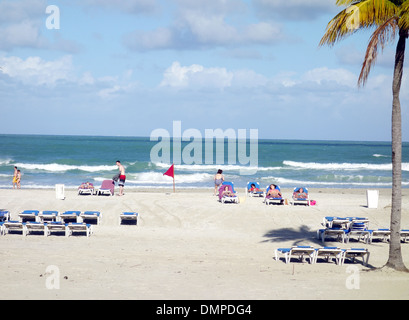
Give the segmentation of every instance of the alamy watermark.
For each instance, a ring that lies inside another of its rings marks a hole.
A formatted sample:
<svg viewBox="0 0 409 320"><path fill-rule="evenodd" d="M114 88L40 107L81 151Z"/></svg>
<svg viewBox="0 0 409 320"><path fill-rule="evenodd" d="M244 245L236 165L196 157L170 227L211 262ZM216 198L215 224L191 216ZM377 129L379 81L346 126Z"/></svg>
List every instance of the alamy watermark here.
<svg viewBox="0 0 409 320"><path fill-rule="evenodd" d="M204 135L197 129L190 128L183 131L181 121L173 121L172 135L165 129L156 129L151 132L150 141L159 141L156 145L152 147L150 154L150 159L153 163L193 164L241 165L240 170L240 175L252 175L257 172L258 164L258 129L249 129L249 136L247 136L247 129L205 129ZM225 155L225 142L227 139L227 163ZM182 148L182 142L190 142L186 145Z"/></svg>
<svg viewBox="0 0 409 320"><path fill-rule="evenodd" d="M54 29L60 29L60 10L58 6L54 5L50 5L46 7L46 11L45 11L48 16L45 23L47 29L51 30Z"/></svg>
<svg viewBox="0 0 409 320"><path fill-rule="evenodd" d="M347 273L352 274L346 278L346 288L350 290L356 290L360 289L360 272L358 267L356 266L350 265L352 266L348 266L346 270Z"/></svg>
<svg viewBox="0 0 409 320"><path fill-rule="evenodd" d="M56 289L56 290L60 289L60 271L58 267L54 265L49 265L46 269L46 281L45 283L46 289L52 290Z"/></svg>

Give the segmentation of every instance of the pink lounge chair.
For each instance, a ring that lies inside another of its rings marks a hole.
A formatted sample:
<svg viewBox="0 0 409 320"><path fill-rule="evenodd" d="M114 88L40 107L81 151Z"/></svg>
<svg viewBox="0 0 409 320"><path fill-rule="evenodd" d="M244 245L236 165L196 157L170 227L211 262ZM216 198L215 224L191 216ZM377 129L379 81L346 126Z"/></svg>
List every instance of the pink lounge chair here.
<svg viewBox="0 0 409 320"><path fill-rule="evenodd" d="M114 187L115 185L113 180L104 180L102 183L101 187L98 189L97 194L98 195L114 195Z"/></svg>

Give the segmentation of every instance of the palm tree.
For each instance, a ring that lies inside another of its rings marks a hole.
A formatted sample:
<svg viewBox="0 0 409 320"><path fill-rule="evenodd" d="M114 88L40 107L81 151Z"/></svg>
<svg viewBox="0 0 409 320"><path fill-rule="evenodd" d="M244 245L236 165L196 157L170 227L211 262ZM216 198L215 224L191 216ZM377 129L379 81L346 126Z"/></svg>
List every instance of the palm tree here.
<svg viewBox="0 0 409 320"><path fill-rule="evenodd" d="M332 45L360 29L375 28L370 38L358 82L358 86L365 84L372 66L375 64L379 49L384 47L399 35L396 49L392 91L393 95L392 110L392 204L390 224L391 234L388 260L385 266L401 271L409 271L403 263L400 240L401 216L401 205L402 201L401 186L402 138L401 109L399 97L401 85L404 60L405 46L409 28L409 0L336 0L337 5L346 7L329 22L325 33L320 42L320 46L327 44Z"/></svg>

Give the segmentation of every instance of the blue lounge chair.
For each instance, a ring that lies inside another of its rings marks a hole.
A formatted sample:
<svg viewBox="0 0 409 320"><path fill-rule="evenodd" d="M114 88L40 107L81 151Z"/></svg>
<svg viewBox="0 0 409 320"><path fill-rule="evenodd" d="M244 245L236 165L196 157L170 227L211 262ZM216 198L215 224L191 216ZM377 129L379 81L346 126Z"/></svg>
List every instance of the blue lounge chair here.
<svg viewBox="0 0 409 320"><path fill-rule="evenodd" d="M52 221L47 223L47 231L46 235L49 236L54 233L62 233L62 231L65 235L66 231L66 224L62 222L56 222Z"/></svg>
<svg viewBox="0 0 409 320"><path fill-rule="evenodd" d="M137 225L139 214L136 212L124 212L120 214L119 219L119 224L121 225L125 223L126 224L133 224Z"/></svg>
<svg viewBox="0 0 409 320"><path fill-rule="evenodd" d="M23 232L22 233L23 235L24 229L24 223L20 221L8 220L10 221L7 221L3 222L2 229L3 229L2 231L3 235L7 234L11 231Z"/></svg>
<svg viewBox="0 0 409 320"><path fill-rule="evenodd" d="M219 201L223 203L231 202L232 203L239 203L239 199L237 195L235 189L234 191L234 186L232 182L225 182L220 186L219 191ZM226 186L232 195L229 195L223 194L225 190Z"/></svg>
<svg viewBox="0 0 409 320"><path fill-rule="evenodd" d="M96 224L99 225L100 223L100 219L102 218L102 214L98 211L86 211L81 213L80 214L81 219L82 217L82 222L85 222L91 220L96 221Z"/></svg>
<svg viewBox="0 0 409 320"><path fill-rule="evenodd" d="M246 195L252 197L263 197L264 195L264 191L262 191L258 182L248 182L246 188ZM251 190L253 184L256 189L257 190Z"/></svg>
<svg viewBox="0 0 409 320"><path fill-rule="evenodd" d="M305 187L296 187L295 189L294 187L292 198L293 201L293 205L301 204L309 206L310 203L309 198L308 189ZM303 193L299 193L300 189L304 190L303 191Z"/></svg>
<svg viewBox="0 0 409 320"><path fill-rule="evenodd" d="M71 222L78 222L78 218L81 212L82 211L64 211L66 212L59 213L59 218L60 218L62 222L66 223Z"/></svg>
<svg viewBox="0 0 409 320"><path fill-rule="evenodd" d="M284 200L282 196L278 197L272 197L268 195L269 189L270 191L270 185L266 187L266 189L264 201L267 204L265 205L274 204L284 204ZM280 188L278 185L274 188L277 190L281 192Z"/></svg>
<svg viewBox="0 0 409 320"><path fill-rule="evenodd" d="M26 236L31 233L34 232L42 232L44 236L47 236L47 224L43 222L39 222L27 221L27 222L23 224L23 235Z"/></svg>
<svg viewBox="0 0 409 320"><path fill-rule="evenodd" d="M92 226L91 224L81 223L67 223L65 226L66 233L66 237L68 237L74 234L74 232L85 232L87 237L89 237L92 233Z"/></svg>
<svg viewBox="0 0 409 320"><path fill-rule="evenodd" d="M47 222L56 221L58 216L58 211L54 211L48 210L49 211L44 211L40 212L38 216L40 220L40 222Z"/></svg>
<svg viewBox="0 0 409 320"><path fill-rule="evenodd" d="M10 215L9 211L3 210L4 211L0 211L0 222L8 221L10 219Z"/></svg>
<svg viewBox="0 0 409 320"><path fill-rule="evenodd" d="M37 219L39 212L38 210L25 210L18 214L21 222L32 221L37 221Z"/></svg>
<svg viewBox="0 0 409 320"><path fill-rule="evenodd" d="M368 230L369 232L369 236L368 243L372 243L373 239L376 238L380 238L382 242L386 242L389 240L391 231L389 230L391 229L377 229L375 230Z"/></svg>

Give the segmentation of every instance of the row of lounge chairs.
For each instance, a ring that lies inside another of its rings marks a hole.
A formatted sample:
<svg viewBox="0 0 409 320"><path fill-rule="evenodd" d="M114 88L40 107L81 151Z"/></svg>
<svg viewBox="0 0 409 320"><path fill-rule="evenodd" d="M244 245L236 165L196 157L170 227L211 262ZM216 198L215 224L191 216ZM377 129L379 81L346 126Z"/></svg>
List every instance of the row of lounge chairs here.
<svg viewBox="0 0 409 320"><path fill-rule="evenodd" d="M15 232L21 232L25 236L34 232L39 232L44 234L44 236L49 236L54 233L64 233L68 237L76 233L83 232L88 238L93 232L93 225L99 225L102 217L101 213L97 211L67 211L63 212L53 211L25 210L18 214L20 220L10 220L10 213L7 211L0 211L0 235L5 235L12 231ZM119 216L119 224L133 224L137 225L139 214L136 212L122 212Z"/></svg>
<svg viewBox="0 0 409 320"><path fill-rule="evenodd" d="M274 197L267 195L272 185L267 186L264 190L260 188L260 184L257 182L248 182L246 188L246 196L251 197L263 197L265 205L274 204L285 204L285 199L281 196L283 195ZM233 182L229 182L225 181L219 188L219 201L223 203L229 202L232 203L239 203L239 199L236 191L235 191ZM308 193L308 189L304 187L295 187L293 191L292 198L292 204L296 205L297 204L310 205L310 201ZM281 191L279 186L275 186L275 189L279 192ZM301 189L302 193L299 192Z"/></svg>
<svg viewBox="0 0 409 320"><path fill-rule="evenodd" d="M294 246L290 248L279 248L275 250L275 260L279 261L279 255L283 255L285 263L289 263L294 257L304 262L304 259L308 259L310 264L317 263L318 259L323 259L327 262L334 260L337 265L343 265L346 259L350 259L353 263L357 257L362 258L362 262L364 265L368 265L369 258L370 254L369 250L365 248L354 248L342 249L338 247L325 247L315 248L311 246Z"/></svg>
<svg viewBox="0 0 409 320"><path fill-rule="evenodd" d="M348 243L352 237L357 237L357 241L362 241L366 243L371 243L375 238L387 243L390 237L390 229L385 228L371 229L369 227L369 219L360 217L324 217L322 225L326 228L317 230L317 239L321 239L323 243L329 238L335 238L343 243ZM405 229L400 230L401 241L405 242L409 240L409 230Z"/></svg>

